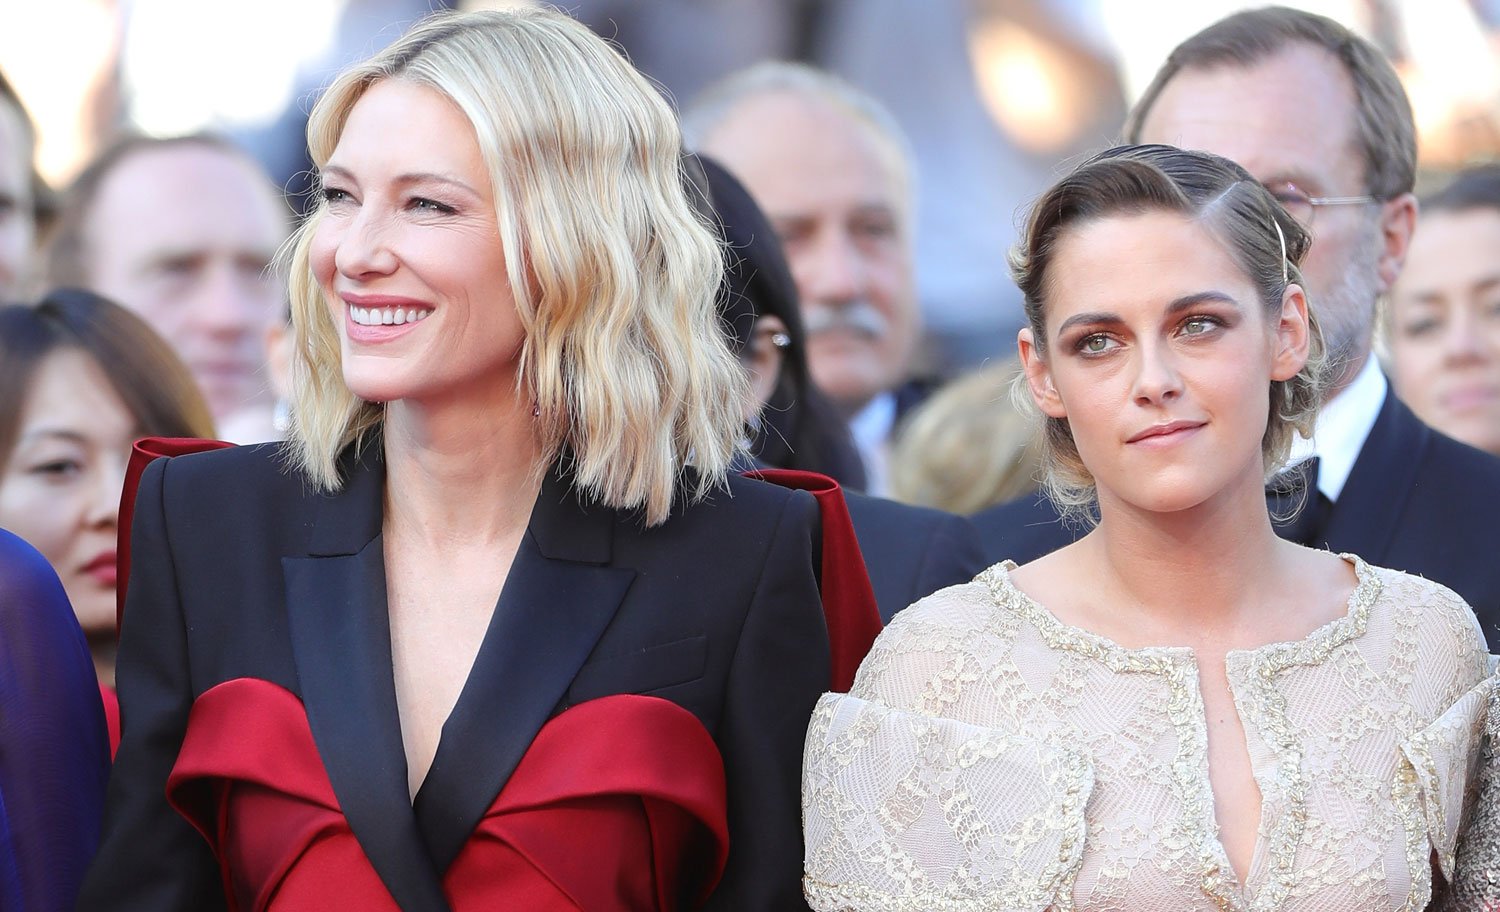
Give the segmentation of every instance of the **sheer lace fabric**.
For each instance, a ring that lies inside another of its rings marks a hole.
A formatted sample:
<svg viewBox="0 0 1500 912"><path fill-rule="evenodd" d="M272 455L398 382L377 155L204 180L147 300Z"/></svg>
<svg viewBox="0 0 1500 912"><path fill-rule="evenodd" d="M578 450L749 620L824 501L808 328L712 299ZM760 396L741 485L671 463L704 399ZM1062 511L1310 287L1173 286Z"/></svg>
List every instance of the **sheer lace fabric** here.
<svg viewBox="0 0 1500 912"><path fill-rule="evenodd" d="M1442 586L1350 558L1359 580L1346 615L1296 642L1230 653L1226 669L1263 799L1257 843L1243 890L1220 844L1207 766L1207 731L1194 654L1186 648L1127 649L1059 621L1009 582L1010 563L992 567L969 584L944 590L897 615L867 658L850 695L825 695L810 725L804 768L805 892L816 910L1072 910L1102 912L1149 909L1313 912L1422 909L1430 898L1432 857L1449 873L1490 689L1484 642L1469 607Z"/></svg>
<svg viewBox="0 0 1500 912"><path fill-rule="evenodd" d="M1500 909L1500 685L1491 692L1478 776L1478 793L1459 840L1452 883L1444 900L1437 908L1437 912L1486 912Z"/></svg>

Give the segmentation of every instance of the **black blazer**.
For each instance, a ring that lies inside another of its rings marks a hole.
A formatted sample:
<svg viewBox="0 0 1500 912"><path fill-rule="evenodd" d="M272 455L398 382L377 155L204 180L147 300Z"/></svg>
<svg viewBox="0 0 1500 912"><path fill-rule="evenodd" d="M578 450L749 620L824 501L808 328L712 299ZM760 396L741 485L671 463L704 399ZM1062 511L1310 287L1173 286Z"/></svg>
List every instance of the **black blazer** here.
<svg viewBox="0 0 1500 912"><path fill-rule="evenodd" d="M1500 459L1451 439L1425 425L1390 391L1340 495L1320 532L1318 543L1332 551L1356 553L1370 563L1421 575L1450 587L1470 604L1480 621L1492 651L1500 651L1500 491ZM1029 496L980 513L973 518L990 560L1009 558L1024 563L1071 542L1088 530L1062 524L1047 499Z"/></svg>
<svg viewBox="0 0 1500 912"><path fill-rule="evenodd" d="M644 530L636 517L590 503L555 473L545 481L462 695L447 721L431 771L411 803L392 680L381 532L384 471L377 446L345 459L347 485L335 495L320 495L284 469L272 444L157 460L143 474L136 506L131 575L120 646L119 683L124 731L108 794L102 848L86 879L80 909L179 910L224 909L218 866L201 837L167 805L163 793L194 698L223 681L243 677L265 679L299 695L338 801L369 860L403 910L447 910L439 880L546 720L572 704L613 693L651 693L686 707L704 724L724 757L732 848L724 877L707 908L742 910L801 908L800 752L812 706L829 681L828 644L817 586L817 506L808 494L735 477L709 501L676 511L664 525Z"/></svg>
<svg viewBox="0 0 1500 912"><path fill-rule="evenodd" d="M987 566L979 535L967 519L937 510L914 506L845 490L846 502L883 622L888 623L895 612L940 589L969 581Z"/></svg>

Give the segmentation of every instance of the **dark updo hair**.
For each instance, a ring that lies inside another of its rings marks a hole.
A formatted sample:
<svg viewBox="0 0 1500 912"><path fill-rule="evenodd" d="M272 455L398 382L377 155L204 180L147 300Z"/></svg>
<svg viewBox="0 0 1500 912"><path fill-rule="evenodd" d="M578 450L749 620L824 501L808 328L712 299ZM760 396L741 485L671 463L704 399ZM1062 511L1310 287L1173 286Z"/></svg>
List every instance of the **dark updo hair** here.
<svg viewBox="0 0 1500 912"><path fill-rule="evenodd" d="M1298 266L1311 244L1310 234L1277 203L1268 191L1238 164L1216 155L1161 145L1133 145L1114 147L1091 158L1048 190L1032 207L1029 221L1010 258L1013 275L1024 296L1025 313L1039 354L1046 358L1045 309L1057 245L1074 228L1100 219L1159 211L1176 213L1200 221L1219 237L1246 277L1251 280L1269 314L1278 316L1287 285L1303 283ZM1310 434L1324 385L1324 344L1309 301L1310 341L1308 362L1293 379L1271 382L1268 421L1261 444L1268 478L1285 462L1296 431ZM1044 429L1044 487L1062 512L1076 514L1087 510L1095 500L1094 479L1081 460L1067 420L1048 417ZM1035 415L1037 409L1022 385L1016 388L1017 403Z"/></svg>
<svg viewBox="0 0 1500 912"><path fill-rule="evenodd" d="M63 289L52 292L35 305L14 304L0 307L0 467L7 463L15 445L22 415L34 377L47 357L59 351L82 351L97 363L133 417L141 434L174 437L214 437L212 417L189 371L164 340L140 318L119 305L85 290Z"/></svg>
<svg viewBox="0 0 1500 912"><path fill-rule="evenodd" d="M1460 213L1480 209L1492 209L1500 211L1500 164L1492 162L1469 167L1458 173L1442 190L1422 198L1420 202L1420 213L1424 216L1436 212Z"/></svg>

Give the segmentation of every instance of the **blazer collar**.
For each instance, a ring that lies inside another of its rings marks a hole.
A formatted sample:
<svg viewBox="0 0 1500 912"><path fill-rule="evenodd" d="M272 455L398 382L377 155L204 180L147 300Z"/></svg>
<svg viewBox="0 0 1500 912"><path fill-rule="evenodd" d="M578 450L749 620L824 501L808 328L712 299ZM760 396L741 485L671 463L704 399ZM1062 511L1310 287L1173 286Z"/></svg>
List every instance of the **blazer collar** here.
<svg viewBox="0 0 1500 912"><path fill-rule="evenodd" d="M382 532L384 492L386 474L383 457L383 445L379 435L373 435L360 447L348 447L339 459L339 470L344 483L336 493L315 494L308 550L310 556L345 556L357 554Z"/></svg>
<svg viewBox="0 0 1500 912"><path fill-rule="evenodd" d="M1432 440L1432 432L1388 389L1380 410L1328 519L1322 538L1332 551L1356 553L1371 563L1382 563L1396 535L1406 502L1412 496L1419 471Z"/></svg>
<svg viewBox="0 0 1500 912"><path fill-rule="evenodd" d="M393 678L381 529L385 472L377 446L360 460L350 456L342 490L318 500L308 557L283 560L294 653L309 723L343 811L372 864L404 910L446 910L440 879L557 705L620 606L636 571L612 565L613 538L624 518L580 495L560 468L547 474L468 679L442 731L435 759L414 801L410 803Z"/></svg>
<svg viewBox="0 0 1500 912"><path fill-rule="evenodd" d="M558 704L615 614L637 574L631 568L612 566L613 541L619 515L580 496L559 468L545 479L470 675L444 727L434 761L413 803L417 821L438 871L450 865Z"/></svg>

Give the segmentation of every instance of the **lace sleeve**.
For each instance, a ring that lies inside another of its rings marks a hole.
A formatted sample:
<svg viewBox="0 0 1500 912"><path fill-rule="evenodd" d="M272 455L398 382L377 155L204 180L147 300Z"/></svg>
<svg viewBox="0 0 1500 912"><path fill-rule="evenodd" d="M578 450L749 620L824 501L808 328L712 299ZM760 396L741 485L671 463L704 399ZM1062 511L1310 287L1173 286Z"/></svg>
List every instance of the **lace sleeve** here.
<svg viewBox="0 0 1500 912"><path fill-rule="evenodd" d="M100 693L85 640L58 578L39 553L17 537L0 530L0 909L71 910L84 870L97 845L109 758Z"/></svg>
<svg viewBox="0 0 1500 912"><path fill-rule="evenodd" d="M1447 895L1435 912L1470 912L1483 909L1500 909L1500 683L1491 677L1491 691L1478 779L1477 796L1456 847L1454 870Z"/></svg>
<svg viewBox="0 0 1500 912"><path fill-rule="evenodd" d="M819 702L811 723L804 762L805 895L815 910L883 910L1043 910L1068 898L1081 855L1085 830L1084 810L1093 778L1083 754L999 730L896 710L852 696L828 694Z"/></svg>
<svg viewBox="0 0 1500 912"><path fill-rule="evenodd" d="M1401 743L1403 774L1413 776L1427 836L1444 877L1451 882L1454 875L1455 847L1468 800L1472 795L1470 784L1474 780L1488 702L1496 679L1490 676L1465 693L1433 722Z"/></svg>

